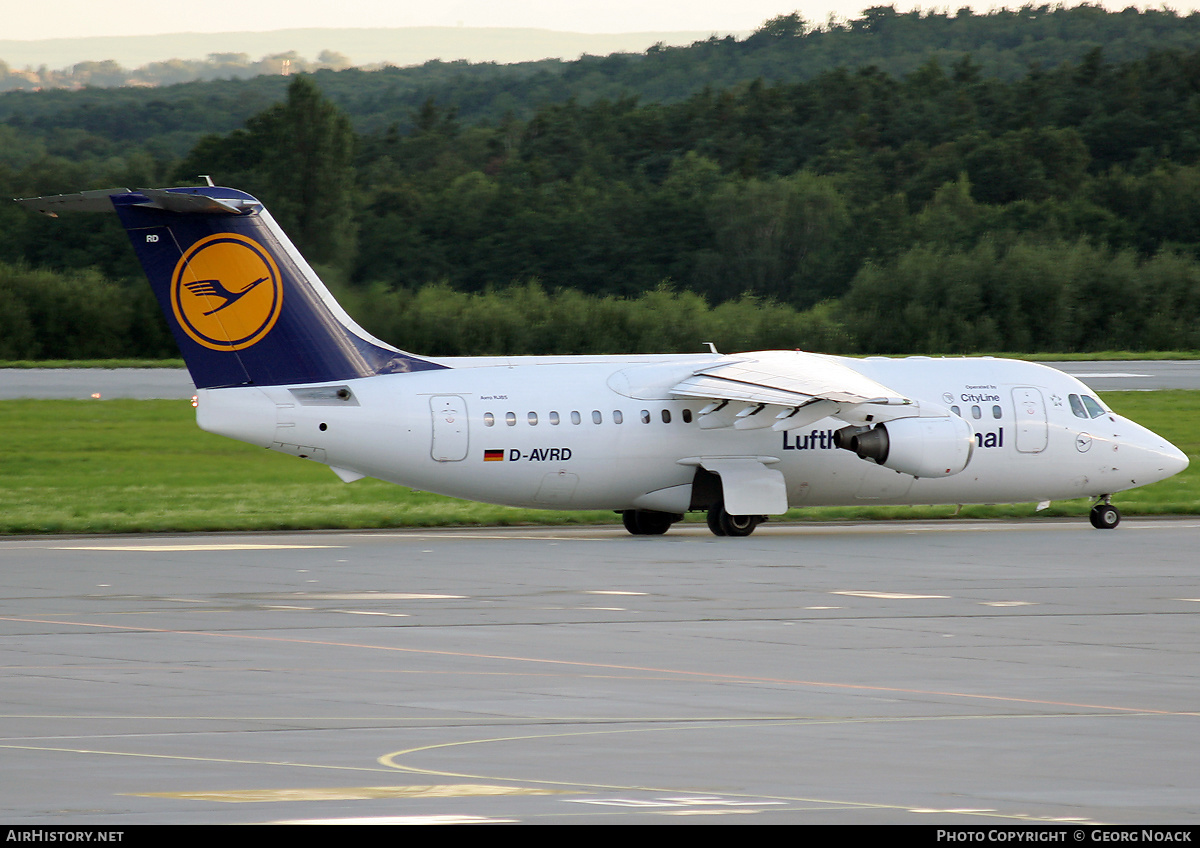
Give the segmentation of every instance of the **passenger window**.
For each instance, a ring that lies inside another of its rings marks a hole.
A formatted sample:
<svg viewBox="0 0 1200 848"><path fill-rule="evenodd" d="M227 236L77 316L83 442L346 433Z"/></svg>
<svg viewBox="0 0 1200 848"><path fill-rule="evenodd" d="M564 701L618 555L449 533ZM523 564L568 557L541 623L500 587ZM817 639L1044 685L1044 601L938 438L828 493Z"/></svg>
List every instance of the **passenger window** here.
<svg viewBox="0 0 1200 848"><path fill-rule="evenodd" d="M515 426L516 420L515 413L511 412L506 412L505 417L506 425L512 427L510 426Z"/></svg>
<svg viewBox="0 0 1200 848"><path fill-rule="evenodd" d="M993 405L992 410L993 418L998 420L1002 418L1002 409L1000 405Z"/></svg>
<svg viewBox="0 0 1200 848"><path fill-rule="evenodd" d="M640 414L640 419L643 424L647 424L651 423L651 413L647 410L642 410Z"/></svg>
<svg viewBox="0 0 1200 848"><path fill-rule="evenodd" d="M571 423L577 425L581 423L581 414L577 411L571 411Z"/></svg>
<svg viewBox="0 0 1200 848"><path fill-rule="evenodd" d="M692 419L692 410L685 408L682 412L682 418L685 423L691 423Z"/></svg>
<svg viewBox="0 0 1200 848"><path fill-rule="evenodd" d="M536 412L531 411L527 415L527 420L530 426L535 426L538 424L538 416Z"/></svg>
<svg viewBox="0 0 1200 848"><path fill-rule="evenodd" d="M548 416L550 425L558 425L560 422L560 417L558 411L551 411Z"/></svg>
<svg viewBox="0 0 1200 848"><path fill-rule="evenodd" d="M981 419L982 415L981 408L977 405L973 405L971 408L971 414L974 419Z"/></svg>
<svg viewBox="0 0 1200 848"><path fill-rule="evenodd" d="M593 410L592 417L593 423L598 425L602 423L602 413L598 410Z"/></svg>
<svg viewBox="0 0 1200 848"><path fill-rule="evenodd" d="M662 409L661 416L663 423L668 424L671 422L671 415L670 410L666 409Z"/></svg>
<svg viewBox="0 0 1200 848"><path fill-rule="evenodd" d="M962 417L960 406L955 405L950 408L954 415L959 416L957 417Z"/></svg>
<svg viewBox="0 0 1200 848"><path fill-rule="evenodd" d="M1077 417L1087 419L1089 416L1079 395L1075 394L1069 394L1069 402L1072 412Z"/></svg>
<svg viewBox="0 0 1200 848"><path fill-rule="evenodd" d="M612 414L614 423L617 424L623 424L623 416L622 412L618 410L614 410Z"/></svg>
<svg viewBox="0 0 1200 848"><path fill-rule="evenodd" d="M492 412L488 412L484 414L483 418L485 426L490 427L494 426L495 422L495 418Z"/></svg>

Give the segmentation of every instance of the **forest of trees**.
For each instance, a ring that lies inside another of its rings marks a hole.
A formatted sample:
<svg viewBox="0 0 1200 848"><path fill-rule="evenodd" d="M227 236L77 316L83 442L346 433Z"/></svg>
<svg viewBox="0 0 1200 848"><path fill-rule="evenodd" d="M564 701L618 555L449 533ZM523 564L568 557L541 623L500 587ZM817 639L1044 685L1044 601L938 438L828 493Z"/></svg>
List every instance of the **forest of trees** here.
<svg viewBox="0 0 1200 848"><path fill-rule="evenodd" d="M132 90L0 94L0 190L14 197L105 187L192 183L200 173L260 196L368 330L400 346L428 354L545 353L693 350L712 340L724 350L779 346L858 354L1200 348L1200 44L1189 44L1198 16L1040 7L986 15L901 14L885 6L837 28L816 29L793 14L770 20L753 37L649 51L639 62L691 81L692 92L660 96L615 86L631 57L619 56L558 68L558 80L596 78L561 98L531 99L548 84L546 67L522 76L493 67L444 68L436 84L382 87L397 70L264 78L263 87L225 81L177 86L158 101ZM165 356L173 352L119 228L109 215L48 220L0 205L0 359L85 355ZM728 77L747 60L785 49L795 51L797 70ZM1028 60L1036 32L1070 40L1072 61ZM1087 40L1104 32L1123 50L1153 32L1159 48L1115 56ZM872 48L921 60L891 72L865 60ZM203 120L232 97L240 103L236 125ZM797 57L830 52L833 35L844 45L814 71ZM972 38L974 53L947 53L948 45ZM86 298L69 323L57 311Z"/></svg>

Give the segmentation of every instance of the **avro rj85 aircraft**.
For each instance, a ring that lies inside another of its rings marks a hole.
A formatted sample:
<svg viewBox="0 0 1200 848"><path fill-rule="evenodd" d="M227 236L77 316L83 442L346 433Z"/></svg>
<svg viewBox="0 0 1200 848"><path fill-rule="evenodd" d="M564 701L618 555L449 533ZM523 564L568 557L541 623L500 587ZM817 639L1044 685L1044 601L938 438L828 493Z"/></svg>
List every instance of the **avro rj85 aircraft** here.
<svg viewBox="0 0 1200 848"><path fill-rule="evenodd" d="M19 201L38 211L116 211L132 242L198 387L198 424L202 429L328 465L345 482L369 476L444 495L525 507L616 510L631 534L662 534L688 510L706 510L710 529L718 536L748 536L765 517L808 505L1010 503L1096 497L1090 520L1098 528L1114 528L1120 519L1111 494L1167 478L1188 466L1187 457L1165 439L1106 408L1080 381L1046 366L998 359L851 359L794 351L615 356L434 358L403 352L369 335L346 314L259 201L240 190L209 187L94 191Z"/></svg>

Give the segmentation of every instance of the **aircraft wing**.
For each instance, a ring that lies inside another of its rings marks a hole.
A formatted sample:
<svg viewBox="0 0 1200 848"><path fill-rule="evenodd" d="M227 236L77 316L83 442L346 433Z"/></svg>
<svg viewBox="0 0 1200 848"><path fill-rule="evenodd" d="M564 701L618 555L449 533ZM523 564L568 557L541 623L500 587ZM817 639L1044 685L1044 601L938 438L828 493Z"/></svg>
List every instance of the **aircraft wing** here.
<svg viewBox="0 0 1200 848"><path fill-rule="evenodd" d="M744 429L771 426L777 430L793 429L828 416L846 417L850 409L862 406L908 406L911 400L834 358L800 351L764 351L730 356L719 362L701 368L671 388L670 393L674 397L706 399L713 402L700 411L700 426L707 429L728 426Z"/></svg>

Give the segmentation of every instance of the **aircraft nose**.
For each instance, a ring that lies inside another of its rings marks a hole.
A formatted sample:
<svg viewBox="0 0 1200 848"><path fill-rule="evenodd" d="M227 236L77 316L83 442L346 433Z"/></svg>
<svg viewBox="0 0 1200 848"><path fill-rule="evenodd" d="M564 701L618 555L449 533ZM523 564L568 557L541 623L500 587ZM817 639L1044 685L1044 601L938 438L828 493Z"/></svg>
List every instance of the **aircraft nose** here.
<svg viewBox="0 0 1200 848"><path fill-rule="evenodd" d="M1188 456L1171 443L1165 442L1168 450L1164 457L1164 463L1167 477L1180 473L1186 469L1190 463Z"/></svg>
<svg viewBox="0 0 1200 848"><path fill-rule="evenodd" d="M1120 425L1118 439L1122 456L1122 464L1133 474L1135 485L1143 485L1166 479L1185 470L1189 464L1189 458L1178 448L1160 435L1120 416L1114 416Z"/></svg>

